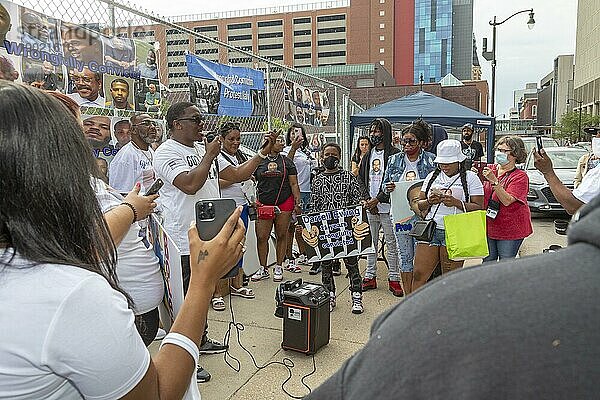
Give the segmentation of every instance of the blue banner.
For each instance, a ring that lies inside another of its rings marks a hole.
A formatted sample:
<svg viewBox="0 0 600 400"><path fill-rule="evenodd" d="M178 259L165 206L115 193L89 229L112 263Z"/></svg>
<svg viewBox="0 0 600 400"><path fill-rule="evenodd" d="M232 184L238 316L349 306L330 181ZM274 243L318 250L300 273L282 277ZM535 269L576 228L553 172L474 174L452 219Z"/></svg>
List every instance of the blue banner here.
<svg viewBox="0 0 600 400"><path fill-rule="evenodd" d="M229 66L204 60L189 53L186 57L187 71L190 78L190 91L192 102L198 103L199 108L206 113L219 115L240 116L265 115L266 111L264 100L264 92L265 88L263 72L249 68Z"/></svg>

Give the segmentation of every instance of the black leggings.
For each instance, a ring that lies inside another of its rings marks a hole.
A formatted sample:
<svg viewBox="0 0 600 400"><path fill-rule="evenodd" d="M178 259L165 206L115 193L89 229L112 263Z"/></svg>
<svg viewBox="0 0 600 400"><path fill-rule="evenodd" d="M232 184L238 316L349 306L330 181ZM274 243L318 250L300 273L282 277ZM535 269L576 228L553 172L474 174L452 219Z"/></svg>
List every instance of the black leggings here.
<svg viewBox="0 0 600 400"><path fill-rule="evenodd" d="M158 307L148 312L137 316L136 315L135 322L136 328L142 339L147 348L153 341L156 336L158 330L159 324L159 316Z"/></svg>
<svg viewBox="0 0 600 400"><path fill-rule="evenodd" d="M351 292L362 292L362 278L361 278L358 266L358 259L355 255L350 257L343 258L345 267L348 271ZM322 270L322 284L331 292L335 292L335 284L332 269L333 260L329 260L325 261L321 261L320 263Z"/></svg>

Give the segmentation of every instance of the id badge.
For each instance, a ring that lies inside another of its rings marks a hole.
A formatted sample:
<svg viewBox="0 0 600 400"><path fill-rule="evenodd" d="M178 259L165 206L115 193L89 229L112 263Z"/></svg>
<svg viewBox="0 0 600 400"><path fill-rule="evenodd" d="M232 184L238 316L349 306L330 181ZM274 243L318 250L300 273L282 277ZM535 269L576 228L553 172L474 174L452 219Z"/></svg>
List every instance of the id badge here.
<svg viewBox="0 0 600 400"><path fill-rule="evenodd" d="M495 219L499 211L500 206L499 202L490 199L487 210L486 211L486 216L492 219Z"/></svg>

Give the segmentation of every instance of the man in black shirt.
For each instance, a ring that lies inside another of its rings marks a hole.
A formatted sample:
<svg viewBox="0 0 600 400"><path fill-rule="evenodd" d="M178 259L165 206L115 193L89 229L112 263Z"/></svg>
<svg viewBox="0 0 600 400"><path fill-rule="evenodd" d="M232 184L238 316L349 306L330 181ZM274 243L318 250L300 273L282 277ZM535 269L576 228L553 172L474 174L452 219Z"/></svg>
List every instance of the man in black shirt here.
<svg viewBox="0 0 600 400"><path fill-rule="evenodd" d="M474 130L473 125L469 123L462 126L462 135L461 146L463 154L466 156L468 161L472 164L473 161L480 161L482 156L484 155L483 148L482 144L480 142L473 140Z"/></svg>
<svg viewBox="0 0 600 400"><path fill-rule="evenodd" d="M382 315L373 325L369 342L322 385L311 393L306 399L528 399L598 399L597 381L600 376L600 343L598 331L600 324L600 269L598 263L600 256L600 195L574 215L568 231L569 246L557 252L499 262L491 268L485 264L456 271L437 279L409 296L402 302ZM382 368L382 366L398 366L398 360L410 368Z"/></svg>

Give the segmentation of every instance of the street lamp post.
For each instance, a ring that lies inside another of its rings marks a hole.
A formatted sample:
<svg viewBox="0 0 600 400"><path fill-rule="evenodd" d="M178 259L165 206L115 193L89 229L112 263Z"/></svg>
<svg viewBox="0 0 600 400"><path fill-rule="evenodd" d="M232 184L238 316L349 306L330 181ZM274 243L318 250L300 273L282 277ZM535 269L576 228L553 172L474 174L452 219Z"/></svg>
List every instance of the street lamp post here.
<svg viewBox="0 0 600 400"><path fill-rule="evenodd" d="M580 142L581 140L581 136L582 116L582 107L583 101L581 100L571 99L567 99L567 104L569 105L571 101L575 102L578 104L579 110L578 129L577 136L578 140L576 141Z"/></svg>
<svg viewBox="0 0 600 400"><path fill-rule="evenodd" d="M496 84L495 80L497 60L496 59L496 27L502 24L518 14L525 13L529 13L529 18L527 25L529 29L533 29L535 22L533 9L525 9L517 12L505 19L497 23L497 18L495 15L492 21L489 22L493 29L492 42L492 50L487 52L487 38L483 38L483 56L487 61L491 61L492 71L492 82L490 112L490 116L495 117L495 112L494 108L495 104L495 88Z"/></svg>

